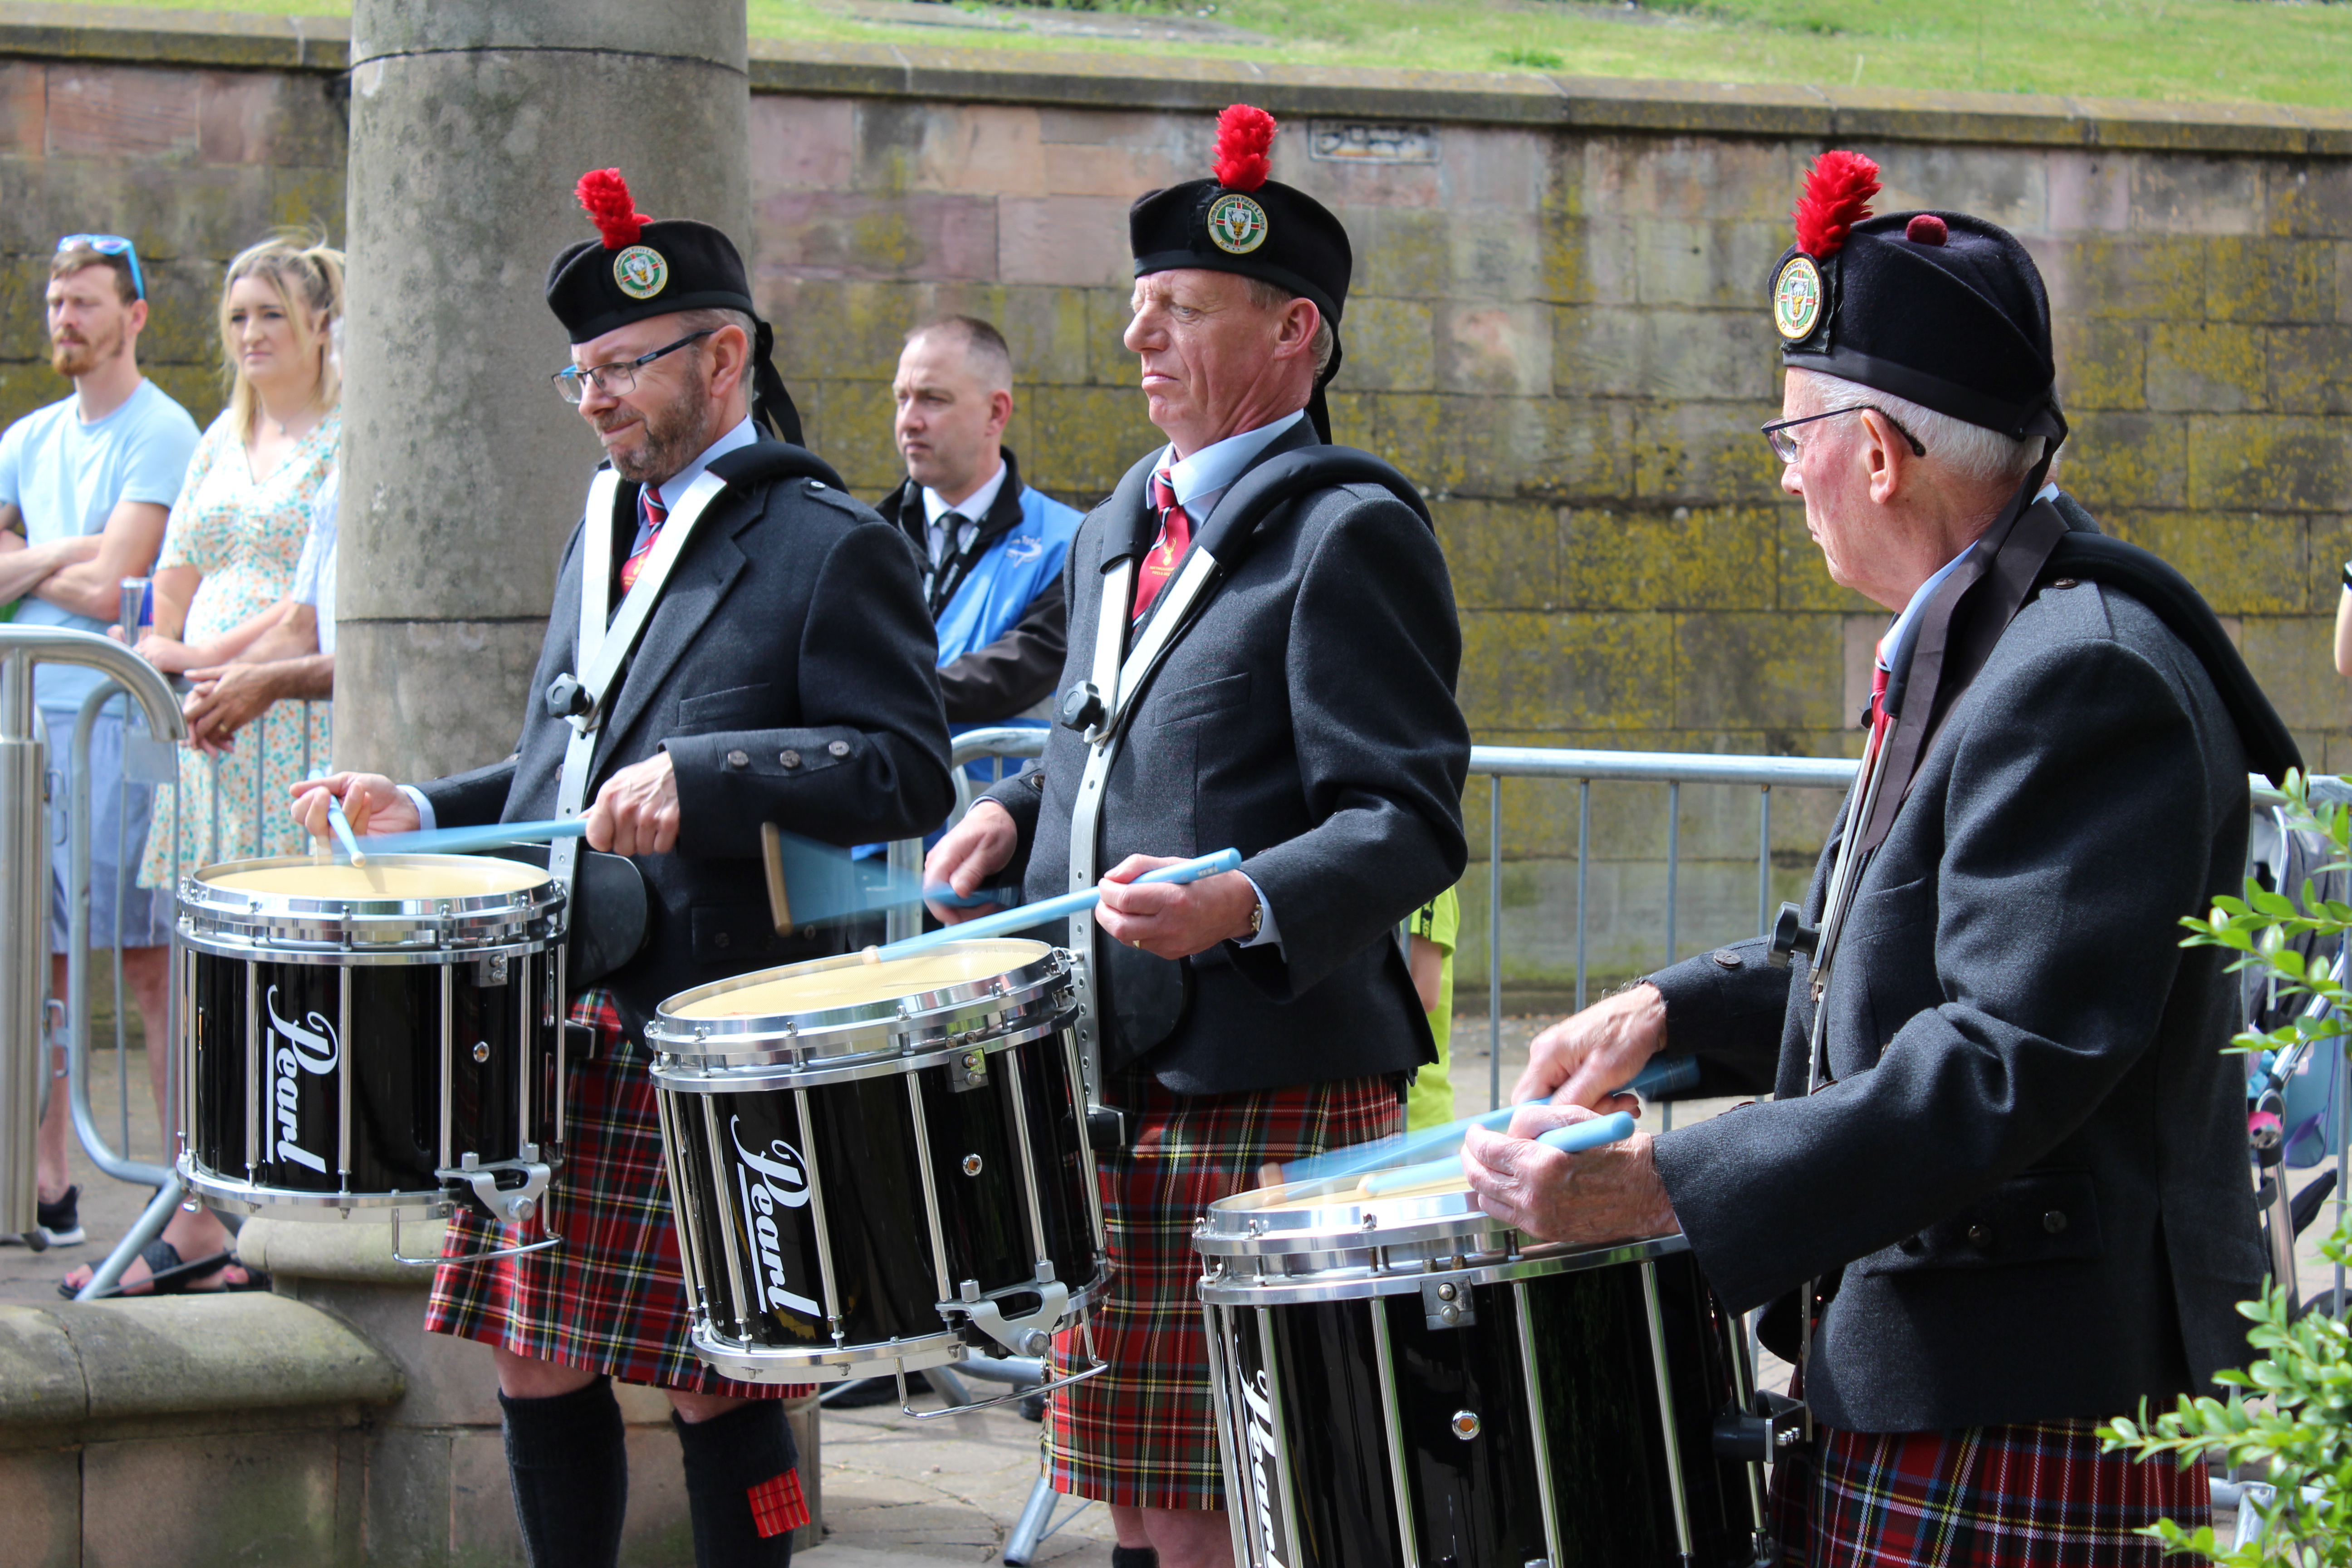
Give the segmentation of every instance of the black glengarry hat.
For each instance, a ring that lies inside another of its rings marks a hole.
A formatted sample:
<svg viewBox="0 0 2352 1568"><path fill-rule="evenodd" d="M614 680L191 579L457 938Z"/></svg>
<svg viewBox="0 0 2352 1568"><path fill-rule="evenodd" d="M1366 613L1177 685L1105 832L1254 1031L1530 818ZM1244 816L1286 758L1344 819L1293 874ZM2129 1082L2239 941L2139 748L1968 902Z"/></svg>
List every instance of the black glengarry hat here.
<svg viewBox="0 0 2352 1568"><path fill-rule="evenodd" d="M653 220L635 211L633 199L618 169L590 171L578 181L574 194L599 230L601 240L583 240L563 249L551 265L545 286L546 300L575 345L648 317L699 310L733 310L750 315L755 325L751 384L754 417L764 420L779 438L799 446L803 437L795 406L772 363L773 332L754 307L740 255L723 231L694 220Z"/></svg>
<svg viewBox="0 0 2352 1568"><path fill-rule="evenodd" d="M1331 437L1323 388L1338 372L1342 359L1338 331L1352 271L1352 250L1346 230L1336 216L1304 191L1270 180L1269 151L1277 125L1271 115L1254 106L1235 104L1220 112L1213 176L1147 193L1129 208L1130 240L1137 278L1182 268L1223 271L1264 280L1312 301L1333 331L1333 353L1307 406L1310 417L1326 442Z"/></svg>
<svg viewBox="0 0 2352 1568"><path fill-rule="evenodd" d="M1877 164L1858 153L1831 150L1816 160L1794 214L1797 239L1774 269L1770 304L1785 364L1864 384L2014 438L2046 437L2052 449L2065 437L2066 424L2056 396L2049 306L2039 271L2024 247L2004 228L1964 213L1924 212L1871 216L1867 202L1880 189Z"/></svg>

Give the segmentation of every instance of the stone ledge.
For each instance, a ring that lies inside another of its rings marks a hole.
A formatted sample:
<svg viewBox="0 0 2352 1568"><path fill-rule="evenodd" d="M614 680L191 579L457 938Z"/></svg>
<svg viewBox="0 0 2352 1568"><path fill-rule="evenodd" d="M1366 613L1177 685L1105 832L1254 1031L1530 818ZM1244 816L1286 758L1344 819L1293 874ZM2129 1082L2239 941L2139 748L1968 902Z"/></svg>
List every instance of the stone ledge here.
<svg viewBox="0 0 2352 1568"><path fill-rule="evenodd" d="M357 1220L347 1223L278 1220L257 1215L247 1220L237 1237L238 1257L247 1266L288 1279L316 1279L426 1290L435 1272L430 1266L402 1264L391 1252L391 1226L381 1221ZM400 1229L401 1249L411 1258L435 1257L440 1252L446 1227L442 1221L404 1223Z"/></svg>
<svg viewBox="0 0 2352 1568"><path fill-rule="evenodd" d="M397 1365L338 1319L299 1302L259 1292L58 1305L50 1308L0 1307L0 1426L47 1426L188 1413L325 1405L385 1405L400 1399L405 1385Z"/></svg>
<svg viewBox="0 0 2352 1568"><path fill-rule="evenodd" d="M1244 59L1142 57L752 38L748 54L754 92L1202 111L1244 98L1283 113L1599 131L2287 155L2352 156L2352 110L2252 103L2199 103L1948 91L1869 90L1789 84L1723 84L1628 79L1259 65ZM0 2L0 57L338 72L349 66L349 20Z"/></svg>

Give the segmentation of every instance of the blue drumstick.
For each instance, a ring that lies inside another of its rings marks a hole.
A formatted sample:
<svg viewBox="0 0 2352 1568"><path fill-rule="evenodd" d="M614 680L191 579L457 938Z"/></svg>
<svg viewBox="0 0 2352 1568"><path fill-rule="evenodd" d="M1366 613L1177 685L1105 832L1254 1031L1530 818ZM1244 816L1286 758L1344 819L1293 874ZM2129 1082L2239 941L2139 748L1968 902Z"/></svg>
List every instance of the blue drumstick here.
<svg viewBox="0 0 2352 1568"><path fill-rule="evenodd" d="M364 842L370 853L455 853L503 845L538 842L585 835L585 817L509 823L424 830L369 837Z"/></svg>
<svg viewBox="0 0 2352 1568"><path fill-rule="evenodd" d="M331 795L328 809L330 826L352 865L365 865L366 857L355 840L341 799Z"/></svg>
<svg viewBox="0 0 2352 1568"><path fill-rule="evenodd" d="M1535 1140L1547 1146L1571 1154L1624 1140L1635 1131L1633 1116L1621 1111L1549 1130ZM1461 1174L1463 1169L1458 1156L1367 1174L1360 1186L1365 1194L1375 1197L1394 1190L1447 1179Z"/></svg>
<svg viewBox="0 0 2352 1568"><path fill-rule="evenodd" d="M1413 1161L1434 1152L1450 1153L1457 1150L1468 1128L1478 1127L1494 1132L1505 1130L1517 1107L1514 1104L1391 1140L1351 1146L1290 1163L1282 1171L1284 1184L1310 1180L1339 1178ZM1699 1069L1696 1055L1654 1059L1613 1093L1634 1095L1646 1100L1696 1086Z"/></svg>
<svg viewBox="0 0 2352 1568"><path fill-rule="evenodd" d="M1100 900L1099 887L1009 910L874 949L876 958L894 958L952 942L981 939L1023 930L1093 908ZM1227 848L1204 857L1152 870L1134 879L1135 883L1185 883L1240 868L1241 857L1237 849Z"/></svg>

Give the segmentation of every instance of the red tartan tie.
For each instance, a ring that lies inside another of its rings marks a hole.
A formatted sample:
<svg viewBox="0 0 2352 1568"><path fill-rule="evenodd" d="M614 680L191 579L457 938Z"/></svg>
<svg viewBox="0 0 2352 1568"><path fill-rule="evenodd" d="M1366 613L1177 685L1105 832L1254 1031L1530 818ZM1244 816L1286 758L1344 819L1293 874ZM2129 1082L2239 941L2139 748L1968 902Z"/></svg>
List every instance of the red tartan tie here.
<svg viewBox="0 0 2352 1568"><path fill-rule="evenodd" d="M1885 706L1891 671L1883 664L1874 664L1872 692L1869 711L1873 731L1883 731L1889 721Z"/></svg>
<svg viewBox="0 0 2352 1568"><path fill-rule="evenodd" d="M622 595L625 595L631 589L639 574L644 561L657 539L667 514L657 490L649 486L640 492L646 524L631 552L621 567L618 579Z"/></svg>
<svg viewBox="0 0 2352 1568"><path fill-rule="evenodd" d="M1159 593L1174 572L1190 543L1192 521L1178 501L1163 470L1151 476L1150 502L1162 515L1162 527L1139 571L1131 618L1139 619L1148 611Z"/></svg>

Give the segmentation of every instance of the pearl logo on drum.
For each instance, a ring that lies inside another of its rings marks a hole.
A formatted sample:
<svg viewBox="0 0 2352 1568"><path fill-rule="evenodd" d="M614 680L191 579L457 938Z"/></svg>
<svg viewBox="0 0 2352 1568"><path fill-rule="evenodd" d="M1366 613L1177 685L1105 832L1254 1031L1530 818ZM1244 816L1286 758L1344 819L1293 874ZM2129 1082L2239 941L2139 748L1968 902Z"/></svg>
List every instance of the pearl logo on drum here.
<svg viewBox="0 0 2352 1568"><path fill-rule="evenodd" d="M272 1028L279 1042L268 1058L275 1110L268 1123L270 1137L268 1158L289 1160L322 1174L327 1170L322 1155L300 1146L299 1101L301 1073L320 1076L335 1073L341 1063L341 1045L332 1026L315 1009L307 1015L308 1028L281 1016L278 1010L278 988L273 984L268 990L267 1005Z"/></svg>
<svg viewBox="0 0 2352 1568"><path fill-rule="evenodd" d="M1280 1464L1268 1373L1260 1368L1253 1379L1244 1379L1241 1385L1248 1418L1245 1423L1252 1500L1258 1523L1265 1568L1283 1568L1283 1546L1277 1523L1276 1469Z"/></svg>
<svg viewBox="0 0 2352 1568"><path fill-rule="evenodd" d="M785 1268L777 1211L803 1208L810 1201L810 1185L804 1163L795 1148L780 1138L772 1140L763 1152L744 1146L739 1116L730 1119L730 1133L738 1155L737 1177L744 1223L755 1255L754 1282L764 1311L788 1311L807 1319L821 1319L824 1315L817 1301L792 1290Z"/></svg>

